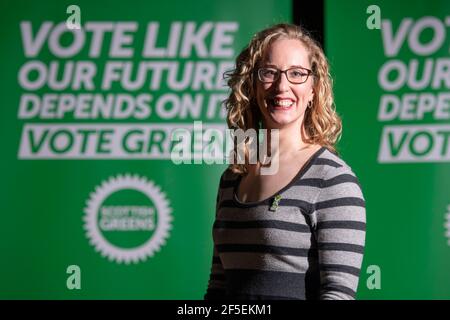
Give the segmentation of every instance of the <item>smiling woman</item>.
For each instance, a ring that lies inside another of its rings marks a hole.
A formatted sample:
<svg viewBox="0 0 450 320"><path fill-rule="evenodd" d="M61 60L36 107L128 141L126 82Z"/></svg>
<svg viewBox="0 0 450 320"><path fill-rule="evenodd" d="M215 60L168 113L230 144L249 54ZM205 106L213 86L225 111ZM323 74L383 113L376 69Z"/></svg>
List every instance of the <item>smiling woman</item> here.
<svg viewBox="0 0 450 320"><path fill-rule="evenodd" d="M263 67L258 69L258 81L256 87L256 98L266 127L281 129L281 126L289 124L300 128L307 104L312 102L313 96L313 81L307 81L309 76L312 72L310 69L307 52L301 42L295 39L280 39L272 43L261 64Z"/></svg>
<svg viewBox="0 0 450 320"><path fill-rule="evenodd" d="M227 121L230 128L278 131L279 141L271 141L269 133L266 140L277 156L279 170L273 175L265 175L262 170L266 163L250 163L247 156L245 164L233 162L221 177L216 203L216 217L213 227L214 246L211 273L205 299L355 299L365 242L365 202L358 180L352 170L337 154L334 146L341 134L341 121L335 111L327 60L318 44L300 27L288 24L280 24L258 32L237 58L235 69L227 75L231 92L226 102L228 114Z"/></svg>

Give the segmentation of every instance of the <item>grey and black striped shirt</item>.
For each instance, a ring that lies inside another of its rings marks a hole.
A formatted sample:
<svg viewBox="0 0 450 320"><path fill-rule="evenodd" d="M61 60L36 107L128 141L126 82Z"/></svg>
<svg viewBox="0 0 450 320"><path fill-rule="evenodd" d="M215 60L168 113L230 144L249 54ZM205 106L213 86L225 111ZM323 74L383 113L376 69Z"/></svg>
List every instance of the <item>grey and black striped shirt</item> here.
<svg viewBox="0 0 450 320"><path fill-rule="evenodd" d="M355 299L364 251L366 219L365 212L365 201L358 181L351 169L344 161L323 146L308 161L289 184L270 198L259 202L245 203L240 202L236 195L241 176L232 172L228 169L222 174L217 198L216 217L213 227L214 248L211 272L205 299L313 299ZM278 206L274 206L275 195L281 195Z"/></svg>

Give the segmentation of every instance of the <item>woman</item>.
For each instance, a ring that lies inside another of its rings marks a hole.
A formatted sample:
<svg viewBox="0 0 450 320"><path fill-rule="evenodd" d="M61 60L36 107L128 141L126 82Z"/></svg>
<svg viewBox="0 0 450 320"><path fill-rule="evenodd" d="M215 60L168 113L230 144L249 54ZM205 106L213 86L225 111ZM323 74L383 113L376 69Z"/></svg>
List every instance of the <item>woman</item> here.
<svg viewBox="0 0 450 320"><path fill-rule="evenodd" d="M204 299L355 299L365 243L365 202L357 178L350 168L335 152L334 146L341 133L341 122L334 110L331 83L326 58L318 45L303 29L295 25L279 24L259 32L237 58L235 70L229 76L230 95L226 102L228 113L227 121L230 128L278 130L279 138L274 150L279 162L278 172L273 175L261 174L262 163L231 164L222 175L217 198L216 219L213 227L214 249L210 279Z"/></svg>

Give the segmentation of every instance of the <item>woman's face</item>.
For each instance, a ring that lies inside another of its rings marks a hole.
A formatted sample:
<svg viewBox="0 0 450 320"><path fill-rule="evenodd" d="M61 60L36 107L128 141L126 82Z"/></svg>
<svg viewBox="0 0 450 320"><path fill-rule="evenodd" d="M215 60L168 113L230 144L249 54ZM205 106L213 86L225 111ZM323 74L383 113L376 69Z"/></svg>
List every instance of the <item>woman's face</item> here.
<svg viewBox="0 0 450 320"><path fill-rule="evenodd" d="M313 81L312 76L309 76L307 81L301 84L294 84L288 81L286 73L282 73L277 81L270 83L263 83L257 79L256 96L257 102L263 116L265 124L268 128L282 128L288 125L296 123L301 126L306 108L309 101L313 99L313 91L312 87ZM266 67L275 68L283 71L289 68L296 67L301 67L311 69L306 49L302 43L298 40L292 39L279 39L272 43L268 49L262 62L257 68Z"/></svg>

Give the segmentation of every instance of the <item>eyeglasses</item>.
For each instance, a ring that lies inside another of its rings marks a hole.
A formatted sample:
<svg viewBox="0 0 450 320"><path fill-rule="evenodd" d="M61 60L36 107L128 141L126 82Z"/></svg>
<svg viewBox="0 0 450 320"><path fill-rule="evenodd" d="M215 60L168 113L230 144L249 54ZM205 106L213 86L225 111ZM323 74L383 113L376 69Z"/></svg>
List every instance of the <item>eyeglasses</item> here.
<svg viewBox="0 0 450 320"><path fill-rule="evenodd" d="M294 84L301 84L307 81L309 76L313 74L312 70L306 68L300 67L294 67L284 70L280 70L275 68L269 67L265 67L267 68L262 68L258 69L258 78L261 82L266 83L272 83L279 80L281 73L285 73L288 81Z"/></svg>

